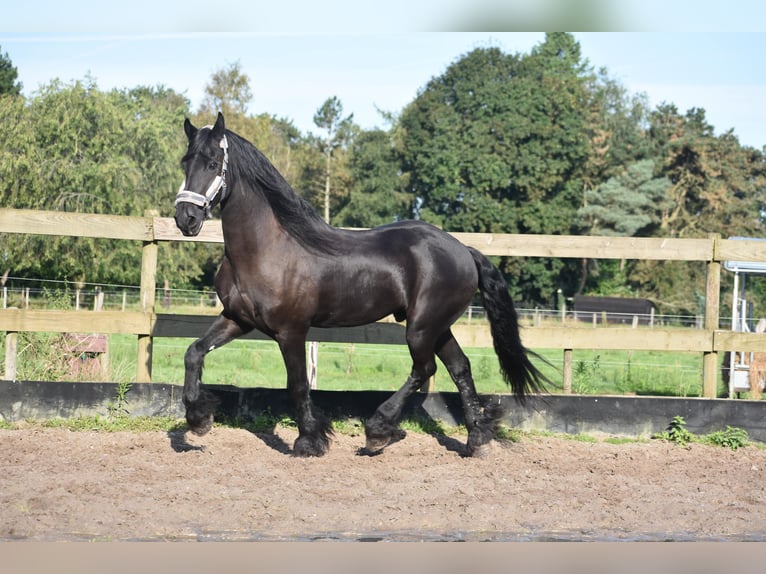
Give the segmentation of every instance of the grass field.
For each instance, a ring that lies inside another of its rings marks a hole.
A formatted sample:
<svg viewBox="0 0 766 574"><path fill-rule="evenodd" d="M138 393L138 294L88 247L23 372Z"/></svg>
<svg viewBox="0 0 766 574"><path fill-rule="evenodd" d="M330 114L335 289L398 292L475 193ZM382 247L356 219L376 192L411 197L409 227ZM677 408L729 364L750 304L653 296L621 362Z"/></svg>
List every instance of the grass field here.
<svg viewBox="0 0 766 574"><path fill-rule="evenodd" d="M629 394L692 397L701 395L702 379L702 357L697 353L681 353L617 351L586 351L574 350L573 355L573 392L583 394ZM394 390L402 386L412 364L405 346L321 343L319 347L318 388L329 390ZM261 387L284 388L286 378L285 370L276 344L269 341L236 340L207 355L203 380L210 384L229 384L246 387ZM153 351L153 381L179 384L183 382L183 355L192 339L164 339L155 339ZM502 393L508 390L499 373L497 359L492 348L465 349L470 360L479 393ZM112 334L110 338L110 362L113 380L130 380L135 372L135 337ZM552 366L538 360L532 360L559 388L552 388L551 392L561 392L563 353L559 350L537 350ZM444 368L440 363L434 382L437 391L451 391L456 390Z"/></svg>

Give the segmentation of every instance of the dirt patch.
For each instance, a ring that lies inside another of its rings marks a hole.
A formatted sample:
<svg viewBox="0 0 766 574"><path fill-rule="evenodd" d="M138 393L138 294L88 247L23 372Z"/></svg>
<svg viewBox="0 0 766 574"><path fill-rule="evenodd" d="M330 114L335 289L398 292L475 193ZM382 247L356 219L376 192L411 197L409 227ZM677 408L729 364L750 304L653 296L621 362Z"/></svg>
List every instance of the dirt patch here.
<svg viewBox="0 0 766 574"><path fill-rule="evenodd" d="M358 456L364 437L336 435L330 453L322 459L295 459L288 454L296 431L279 427L274 434L254 434L242 429L216 427L204 438L159 432L74 432L58 429L0 430L0 539L65 540L315 540L547 540L766 539L766 495L763 488L766 451L752 446L736 450L694 444L686 448L662 442L615 444L533 436L514 443L494 443L489 458L478 460L461 457L461 443L454 439L412 433L377 457Z"/></svg>

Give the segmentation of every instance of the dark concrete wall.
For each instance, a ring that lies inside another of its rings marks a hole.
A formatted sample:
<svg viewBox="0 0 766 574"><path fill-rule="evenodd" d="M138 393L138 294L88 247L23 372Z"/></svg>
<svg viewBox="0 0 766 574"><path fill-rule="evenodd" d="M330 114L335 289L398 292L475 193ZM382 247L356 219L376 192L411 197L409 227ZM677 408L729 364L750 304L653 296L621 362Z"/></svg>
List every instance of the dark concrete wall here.
<svg viewBox="0 0 766 574"><path fill-rule="evenodd" d="M684 398L617 396L561 395L532 398L526 406L519 406L510 395L493 395L490 400L502 402L507 408L506 425L524 430L543 430L573 434L603 433L621 436L646 436L665 430L674 417L683 416L687 423L686 428L696 434L705 434L731 426L747 430L752 440L766 442L766 401ZM0 381L0 419L12 422L27 419L67 418L109 413L109 406L117 401L118 389L117 383L93 383ZM267 410L273 414L293 416L293 409L287 392L281 389L243 388L213 385L208 387L221 398L220 413L232 417L252 417ZM183 416L180 386L160 383L133 383L127 395L127 409L131 416ZM311 392L314 402L332 416L366 418L392 393L379 391L316 391ZM457 393L417 393L407 404L405 415L431 418L452 426L462 422L462 408Z"/></svg>

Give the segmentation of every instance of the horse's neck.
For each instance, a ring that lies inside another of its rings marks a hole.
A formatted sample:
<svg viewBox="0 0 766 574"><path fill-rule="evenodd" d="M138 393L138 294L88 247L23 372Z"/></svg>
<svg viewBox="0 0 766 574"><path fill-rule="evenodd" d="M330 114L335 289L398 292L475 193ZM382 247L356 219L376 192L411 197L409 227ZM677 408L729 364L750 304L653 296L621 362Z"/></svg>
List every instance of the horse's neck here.
<svg viewBox="0 0 766 574"><path fill-rule="evenodd" d="M279 235L280 226L268 202L259 195L251 190L241 189L233 189L232 194L221 214L224 239L227 246L239 246L245 249L249 254L254 255L260 250L270 248L273 244L274 239Z"/></svg>

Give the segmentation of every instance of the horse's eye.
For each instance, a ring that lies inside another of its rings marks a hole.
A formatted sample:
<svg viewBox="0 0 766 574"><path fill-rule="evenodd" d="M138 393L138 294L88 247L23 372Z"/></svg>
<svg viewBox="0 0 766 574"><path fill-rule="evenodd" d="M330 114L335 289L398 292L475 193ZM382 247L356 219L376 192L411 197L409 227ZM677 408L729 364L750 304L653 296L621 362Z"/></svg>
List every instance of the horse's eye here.
<svg viewBox="0 0 766 574"><path fill-rule="evenodd" d="M208 169L212 171L212 170L216 170L218 165L217 162L213 161L211 161L208 166Z"/></svg>

